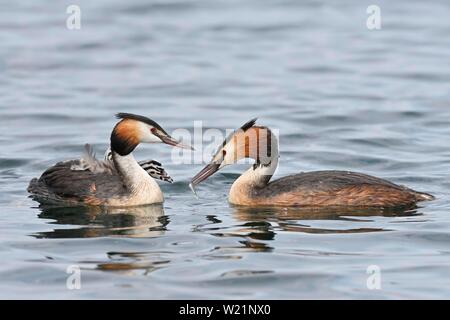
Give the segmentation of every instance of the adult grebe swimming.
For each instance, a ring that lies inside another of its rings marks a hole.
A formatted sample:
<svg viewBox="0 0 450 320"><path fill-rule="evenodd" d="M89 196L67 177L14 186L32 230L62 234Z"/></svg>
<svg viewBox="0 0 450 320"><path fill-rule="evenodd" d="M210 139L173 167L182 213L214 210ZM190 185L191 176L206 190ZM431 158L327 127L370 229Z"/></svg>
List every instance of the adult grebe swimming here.
<svg viewBox="0 0 450 320"><path fill-rule="evenodd" d="M40 178L31 180L28 190L36 199L53 202L58 201L73 203L93 205L101 205L118 207L123 206L133 206L163 202L163 195L157 183L150 175L163 176L162 180L172 180L162 171L151 172L157 163L143 162L139 163L133 158L132 151L141 143L163 143L174 146L192 149L192 147L184 145L174 139L160 126L152 120L142 116L125 113L118 113L117 118L122 120L117 123L111 134L111 154L107 153L105 162L96 160L91 148L87 145L85 156L79 160L71 160L58 163L44 172Z"/></svg>
<svg viewBox="0 0 450 320"><path fill-rule="evenodd" d="M269 182L278 165L278 139L269 128L261 126L255 126L256 118L245 124L227 138L214 156L211 162L192 179L190 186L193 191L195 186L225 166L233 164L244 158L251 158L255 160L255 164L238 178L232 185L229 195L229 200L232 204L250 206L287 206L320 207L346 206L351 207L391 207L410 206L419 201L435 199L432 195L415 191L403 186L397 185L386 180L364 174L347 171L321 171L302 173L288 176Z"/></svg>

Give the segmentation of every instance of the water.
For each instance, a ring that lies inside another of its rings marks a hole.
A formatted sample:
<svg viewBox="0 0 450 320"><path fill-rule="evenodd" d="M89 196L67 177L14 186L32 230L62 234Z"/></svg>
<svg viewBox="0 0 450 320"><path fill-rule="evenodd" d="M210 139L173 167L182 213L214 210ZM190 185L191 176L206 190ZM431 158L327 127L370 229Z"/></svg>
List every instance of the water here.
<svg viewBox="0 0 450 320"><path fill-rule="evenodd" d="M27 1L0 3L0 106L2 122L0 129L0 298L287 298L448 298L450 293L450 181L450 131L449 4L445 1L378 1L382 15L382 30L369 31L366 27L368 1L245 1L80 1L83 28L73 32L65 29L66 7L73 2ZM226 198L230 185L244 168L231 166L199 186L199 201L188 190L188 180L201 168L201 164L177 165L171 159L171 149L164 146L141 146L136 157L149 158L160 160L176 182L172 185L160 183L167 198L163 207L154 206L105 212L97 209L44 208L27 197L27 182L58 160L78 158L86 141L93 144L100 155L105 150L114 121L113 113L123 111L144 114L156 120L170 132L177 128L193 129L194 121L202 120L205 127L231 129L258 115L260 123L280 130L281 163L276 177L309 170L338 169L358 171L379 176L435 195L438 199L407 212L346 211L316 212L296 210L244 210L228 205ZM66 289L67 269L71 264L81 267L81 290ZM367 289L367 268L373 264L381 269L381 290Z"/></svg>

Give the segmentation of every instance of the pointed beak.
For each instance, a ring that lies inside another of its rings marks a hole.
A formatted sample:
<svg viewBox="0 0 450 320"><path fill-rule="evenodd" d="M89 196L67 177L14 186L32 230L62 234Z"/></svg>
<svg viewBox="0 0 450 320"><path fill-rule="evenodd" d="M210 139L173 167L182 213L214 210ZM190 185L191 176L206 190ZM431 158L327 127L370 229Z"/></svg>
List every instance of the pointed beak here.
<svg viewBox="0 0 450 320"><path fill-rule="evenodd" d="M192 146L184 144L176 140L170 136L168 135L162 135L158 137L162 140L163 143L173 146L185 149L193 150L193 151L195 150Z"/></svg>
<svg viewBox="0 0 450 320"><path fill-rule="evenodd" d="M198 173L198 174L193 177L191 181L190 186L194 193L195 193L194 187L218 171L220 167L220 165L215 163L211 163L207 165Z"/></svg>

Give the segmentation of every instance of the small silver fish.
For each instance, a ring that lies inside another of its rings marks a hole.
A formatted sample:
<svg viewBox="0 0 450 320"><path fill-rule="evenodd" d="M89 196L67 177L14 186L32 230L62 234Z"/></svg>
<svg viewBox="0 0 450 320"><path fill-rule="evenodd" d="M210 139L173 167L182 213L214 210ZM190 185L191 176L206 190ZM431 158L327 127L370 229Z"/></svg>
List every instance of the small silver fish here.
<svg viewBox="0 0 450 320"><path fill-rule="evenodd" d="M198 199L199 199L198 195L195 190L194 186L191 182L189 185L189 186L192 191L194 194L197 200Z"/></svg>

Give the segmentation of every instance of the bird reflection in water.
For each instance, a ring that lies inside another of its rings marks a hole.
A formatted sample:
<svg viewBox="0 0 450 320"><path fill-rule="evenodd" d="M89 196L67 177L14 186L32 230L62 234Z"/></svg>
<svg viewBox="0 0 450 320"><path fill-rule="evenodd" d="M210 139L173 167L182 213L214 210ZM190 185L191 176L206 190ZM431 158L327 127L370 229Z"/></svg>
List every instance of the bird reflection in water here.
<svg viewBox="0 0 450 320"><path fill-rule="evenodd" d="M110 261L98 263L96 269L104 271L117 271L133 275L137 269L143 271L143 275L147 275L151 272L164 267L171 262L166 256L168 252L108 252L107 255Z"/></svg>
<svg viewBox="0 0 450 320"><path fill-rule="evenodd" d="M240 248L255 251L272 251L269 241L275 239L277 232L284 231L314 234L343 234L377 232L387 231L391 230L383 227L361 227L361 223L369 223L374 221L373 217L409 217L423 215L417 211L417 207L392 208L388 209L378 208L301 208L291 207L287 208L273 207L268 208L254 207L232 206L233 217L237 223L231 228L210 227L211 224L222 223L216 218L207 220L211 222L197 227L197 231L206 232L219 237L237 237L242 238ZM346 222L344 227L339 223L333 228L322 228L312 227L308 221L317 221L319 220L331 222Z"/></svg>
<svg viewBox="0 0 450 320"><path fill-rule="evenodd" d="M56 228L51 231L38 232L32 235L38 238L83 238L113 236L132 237L155 237L163 235L169 222L168 217L164 216L164 211L162 205L154 205L124 208L88 207L60 207L40 205L41 212L38 216L43 219L50 219L55 220L49 224L64 225L64 228ZM73 227L67 228L68 225Z"/></svg>
<svg viewBox="0 0 450 320"><path fill-rule="evenodd" d="M242 226L250 226L261 231L267 230L272 238L275 230L321 234L354 233L358 233L388 231L387 229L377 227L357 228L352 227L353 222L372 222L371 217L404 217L422 215L417 212L417 207L389 208L390 209L376 208L349 208L345 207L337 208L294 208L296 207L282 208L277 207L269 208L257 208L239 207L235 206L233 215L236 220L245 222ZM314 228L307 223L308 220L321 220L348 221L347 227L336 229ZM255 239L259 237L264 239L264 236L258 235Z"/></svg>

